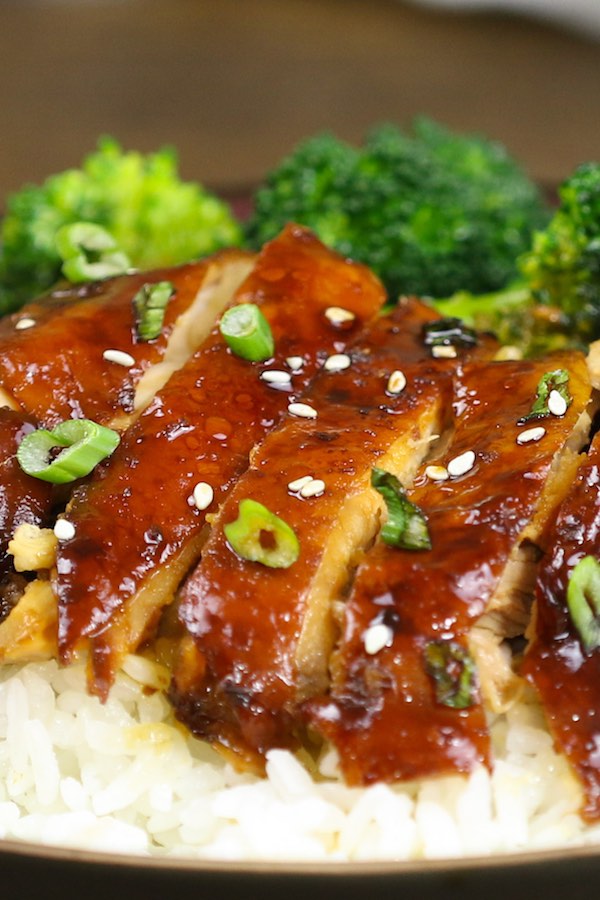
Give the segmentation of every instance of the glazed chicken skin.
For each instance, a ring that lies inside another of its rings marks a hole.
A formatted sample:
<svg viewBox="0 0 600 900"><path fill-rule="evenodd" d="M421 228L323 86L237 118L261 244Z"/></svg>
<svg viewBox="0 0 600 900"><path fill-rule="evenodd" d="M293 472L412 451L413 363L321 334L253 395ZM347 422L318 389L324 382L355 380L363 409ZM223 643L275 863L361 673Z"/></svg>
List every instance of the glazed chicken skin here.
<svg viewBox="0 0 600 900"><path fill-rule="evenodd" d="M366 269L330 251L305 229L290 225L279 237L263 248L253 269L236 293L231 305L251 303L259 307L269 323L275 343L274 357L263 363L251 362L230 352L217 324L189 362L179 370L125 435L109 463L75 493L66 515L76 531L73 538L60 542L54 586L59 602L59 647L62 660L68 663L84 646L90 650L90 689L105 698L120 660L152 631L163 607L169 604L182 578L198 558L206 535L205 521L247 465L249 452L286 412L289 403L298 398L324 359L342 349L363 324L378 312L385 298L380 282ZM264 378L265 370L286 374L284 385ZM196 485L209 501L195 502Z"/></svg>
<svg viewBox="0 0 600 900"><path fill-rule="evenodd" d="M568 601L570 582L576 585L580 578L578 564L589 565L592 572L579 587L580 599L598 622L598 582L594 583L594 573L600 553L600 436L596 435L587 455L583 457L573 488L561 506L549 536L550 551L543 561L536 585L534 612L529 633L530 641L521 671L536 689L557 747L566 757L584 789L582 815L590 821L600 819L600 723L597 718L600 707L600 653L596 642L586 643L587 631L578 629Z"/></svg>
<svg viewBox="0 0 600 900"><path fill-rule="evenodd" d="M379 528L382 500L369 484L374 465L394 473L403 483L410 483L420 463L446 426L451 409L451 370L469 355L489 356L496 351L496 342L484 336L476 345L456 349L457 358L435 360L425 338L427 327L440 321L434 310L417 301L404 299L391 314L367 327L341 360L334 357L315 379L302 399L317 415L313 418L288 418L253 451L250 468L239 480L216 517L200 563L184 587L179 610L189 635L182 643L171 694L179 717L196 734L209 739L258 770L262 755L272 746L294 746L297 742L298 703L326 688L328 661L334 638L333 606L344 594L352 571ZM263 505L292 528L300 546L300 558L287 568L273 568L238 556L224 532L246 497Z"/></svg>
<svg viewBox="0 0 600 900"><path fill-rule="evenodd" d="M402 550L378 541L359 567L345 607L342 635L331 660L332 689L304 707L310 725L336 745L345 781L353 785L470 771L478 763L490 764L490 748L482 698L493 707L501 695L508 706L519 693L511 672L503 685L501 638L522 632L528 617L527 598L531 569L526 548L533 541L545 547L544 532L553 509L567 491L589 423L586 411L591 392L584 358L574 352L533 361L473 363L455 377L455 430L452 442L419 473L409 497L426 518L432 549ZM536 398L541 379L554 370L568 372L569 400L561 414L525 421ZM479 629L490 632L490 647L473 637Z"/></svg>

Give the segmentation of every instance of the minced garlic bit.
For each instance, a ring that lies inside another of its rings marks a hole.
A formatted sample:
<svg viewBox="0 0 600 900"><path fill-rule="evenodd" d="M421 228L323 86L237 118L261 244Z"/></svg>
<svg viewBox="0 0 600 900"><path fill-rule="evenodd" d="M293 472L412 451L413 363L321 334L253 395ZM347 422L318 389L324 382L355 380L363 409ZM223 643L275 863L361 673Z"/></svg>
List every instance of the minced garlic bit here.
<svg viewBox="0 0 600 900"><path fill-rule="evenodd" d="M286 358L286 363L293 372L297 372L301 370L304 364L304 359L300 356L291 356Z"/></svg>
<svg viewBox="0 0 600 900"><path fill-rule="evenodd" d="M393 395L401 393L405 388L407 383L406 377L401 370L394 370L389 377L386 389L388 393Z"/></svg>
<svg viewBox="0 0 600 900"><path fill-rule="evenodd" d="M31 572L43 569L51 569L55 564L56 560L57 538L51 529L45 529L29 523L22 523L15 531L13 536L8 545L8 551L14 558L14 566L17 572Z"/></svg>
<svg viewBox="0 0 600 900"><path fill-rule="evenodd" d="M198 482L193 489L193 497L194 503L198 510L202 511L208 508L214 500L214 491L210 484L206 482Z"/></svg>
<svg viewBox="0 0 600 900"><path fill-rule="evenodd" d="M338 354L334 354L328 357L324 364L325 370L332 372L345 370L351 366L351 358L347 354L342 353Z"/></svg>
<svg viewBox="0 0 600 900"><path fill-rule="evenodd" d="M376 623L368 627L364 633L363 640L366 653L370 655L375 655L386 647L391 646L393 639L393 632L389 627L383 623Z"/></svg>
<svg viewBox="0 0 600 900"><path fill-rule="evenodd" d="M331 306L326 309L324 313L326 317L332 324L337 325L352 322L356 318L354 313L344 308L336 306Z"/></svg>
<svg viewBox="0 0 600 900"><path fill-rule="evenodd" d="M289 491L294 492L298 492L303 487L314 480L312 475L305 475L293 480L294 481L289 482L287 486Z"/></svg>
<svg viewBox="0 0 600 900"><path fill-rule="evenodd" d="M472 450L468 450L451 460L447 465L448 474L452 477L458 477L465 474L471 470L475 463L475 454Z"/></svg>
<svg viewBox="0 0 600 900"><path fill-rule="evenodd" d="M324 480L311 478L311 480L300 488L299 493L302 498L307 498L319 496L325 492L325 484Z"/></svg>
<svg viewBox="0 0 600 900"><path fill-rule="evenodd" d="M455 346L451 345L440 344L432 346L431 351L433 357L441 359L452 359L457 357L457 351Z"/></svg>
<svg viewBox="0 0 600 900"><path fill-rule="evenodd" d="M565 415L568 407L567 400L558 390L554 389L550 392L547 403L548 410L553 416L561 417Z"/></svg>
<svg viewBox="0 0 600 900"><path fill-rule="evenodd" d="M277 385L290 384L291 380L291 373L281 370L276 370L266 370L261 373L260 378L268 384Z"/></svg>
<svg viewBox="0 0 600 900"><path fill-rule="evenodd" d="M294 402L289 404L288 411L290 415L303 418L317 418L317 411L308 404L300 402Z"/></svg>
<svg viewBox="0 0 600 900"><path fill-rule="evenodd" d="M72 522L64 518L59 518L56 523L53 530L55 537L60 541L64 541L72 539L75 535L76 531L75 527Z"/></svg>
<svg viewBox="0 0 600 900"><path fill-rule="evenodd" d="M546 434L546 429L542 426L537 426L521 432L517 435L516 442L520 445L539 441Z"/></svg>
<svg viewBox="0 0 600 900"><path fill-rule="evenodd" d="M135 358L126 352L116 349L108 349L103 352L102 356L106 361L111 362L127 367L132 367L135 363Z"/></svg>
<svg viewBox="0 0 600 900"><path fill-rule="evenodd" d="M36 320L30 317L23 317L15 323L15 330L25 330L35 326L36 324Z"/></svg>
<svg viewBox="0 0 600 900"><path fill-rule="evenodd" d="M440 465L428 465L425 470L425 474L427 478L433 481L443 481L448 480L449 476L449 472L444 466Z"/></svg>

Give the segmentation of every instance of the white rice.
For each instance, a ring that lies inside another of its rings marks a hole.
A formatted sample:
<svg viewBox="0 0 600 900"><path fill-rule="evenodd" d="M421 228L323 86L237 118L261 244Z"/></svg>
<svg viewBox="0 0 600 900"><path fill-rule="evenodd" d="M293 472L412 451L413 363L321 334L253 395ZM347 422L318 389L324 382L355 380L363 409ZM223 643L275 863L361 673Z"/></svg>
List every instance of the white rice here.
<svg viewBox="0 0 600 900"><path fill-rule="evenodd" d="M237 773L206 745L187 736L174 722L168 703L160 692L146 693L132 676L159 687L162 673L143 660L130 658L127 668L131 675L121 674L105 706L86 694L82 665L60 670L54 661L0 670L0 837L109 852L218 860L340 861L445 858L600 842L600 826L586 827L577 814L581 793L564 760L554 752L539 709L532 703L520 705L491 724L496 761L491 775L481 766L468 777L454 776L398 787L378 785L364 789L349 789L338 779L335 754L330 750L320 762L320 778L315 781L293 755L282 750L269 753L266 780Z"/></svg>

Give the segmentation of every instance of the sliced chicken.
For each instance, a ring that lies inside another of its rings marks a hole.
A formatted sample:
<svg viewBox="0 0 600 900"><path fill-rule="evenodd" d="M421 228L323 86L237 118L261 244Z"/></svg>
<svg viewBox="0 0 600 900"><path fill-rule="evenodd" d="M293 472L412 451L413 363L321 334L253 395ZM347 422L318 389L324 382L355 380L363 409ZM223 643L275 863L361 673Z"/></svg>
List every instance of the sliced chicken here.
<svg viewBox="0 0 600 900"><path fill-rule="evenodd" d="M205 522L247 465L249 452L286 412L289 403L298 398L321 363L334 352L341 352L365 321L377 314L385 298L381 285L368 270L331 252L305 229L292 225L262 250L254 269L236 293L233 304L252 303L259 307L269 323L276 344L273 358L263 363L251 362L231 353L217 324L186 366L176 372L126 434L112 459L87 485L76 491L67 514L75 536L60 542L54 586L59 600L59 643L62 660L68 663L81 649L90 648L90 689L105 697L119 661L152 631L163 607L169 604L181 579L198 558L206 533Z"/></svg>
<svg viewBox="0 0 600 900"><path fill-rule="evenodd" d="M350 784L403 780L472 769L477 762L489 762L490 750L483 701L515 699L514 674L502 655L501 638L522 631L527 618L529 569L524 563L532 541L545 547L548 519L567 489L588 431L590 386L583 356L565 352L541 360L470 365L457 373L455 388L455 433L452 443L420 472L409 497L427 519L432 549L415 552L377 543L361 564L345 608L343 633L332 659L332 690L304 707L312 727L335 744L344 776ZM540 393L540 385L553 386L547 375L558 371L568 375L568 400L544 405L543 417L525 421ZM481 629L488 629L495 638L491 644L476 639Z"/></svg>

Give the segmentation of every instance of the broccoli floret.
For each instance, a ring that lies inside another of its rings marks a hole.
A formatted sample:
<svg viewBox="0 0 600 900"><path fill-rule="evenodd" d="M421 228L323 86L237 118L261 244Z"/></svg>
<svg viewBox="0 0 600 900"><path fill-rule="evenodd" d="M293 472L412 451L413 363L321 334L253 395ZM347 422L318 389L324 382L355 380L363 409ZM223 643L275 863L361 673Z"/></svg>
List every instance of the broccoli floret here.
<svg viewBox="0 0 600 900"><path fill-rule="evenodd" d="M521 276L509 289L481 296L463 290L436 305L444 315L455 315L478 327L495 331L503 342L515 344L529 355L566 346L585 348L590 341L600 338L600 163L587 163L578 167L560 187L558 194L559 204L547 227L534 233L531 246L517 261Z"/></svg>
<svg viewBox="0 0 600 900"><path fill-rule="evenodd" d="M16 309L24 302L47 289L60 277L61 261L55 245L55 234L61 226L79 221L90 222L101 225L109 231L135 267L143 269L181 263L207 254L225 246L239 244L241 240L240 229L227 205L196 184L180 181L175 153L168 148L146 156L136 152L124 152L116 141L105 137L99 143L97 150L84 160L82 167L51 176L41 186L29 185L9 198L0 236L0 314Z"/></svg>
<svg viewBox="0 0 600 900"><path fill-rule="evenodd" d="M254 198L254 211L245 228L250 245L257 247L275 235L290 219L313 228L323 241L346 255L368 264L382 279L391 295L414 293L424 296L445 296L459 289L481 292L499 289L515 276L515 258L528 247L532 231L546 222L547 214L540 192L501 146L481 137L458 135L427 119L418 119L409 134L392 125L382 125L368 135L362 148L355 148L329 134L319 135L301 144L269 176Z"/></svg>

